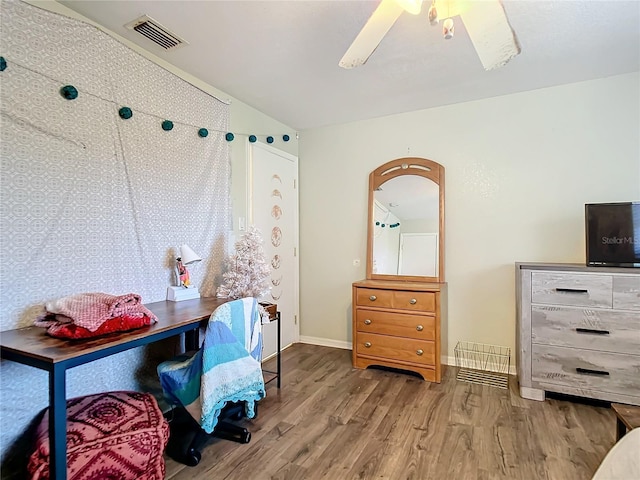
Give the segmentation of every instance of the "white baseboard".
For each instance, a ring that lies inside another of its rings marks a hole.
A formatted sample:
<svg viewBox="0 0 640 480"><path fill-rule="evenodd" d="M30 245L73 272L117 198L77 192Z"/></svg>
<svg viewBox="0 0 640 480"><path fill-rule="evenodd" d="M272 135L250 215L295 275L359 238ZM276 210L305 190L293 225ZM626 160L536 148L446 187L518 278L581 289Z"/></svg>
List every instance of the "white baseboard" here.
<svg viewBox="0 0 640 480"><path fill-rule="evenodd" d="M351 350L352 348L352 343L350 342L336 340L317 337L304 336L300 336L299 341L301 343L317 345Z"/></svg>
<svg viewBox="0 0 640 480"><path fill-rule="evenodd" d="M323 346L352 350L352 344L349 342L335 340L318 337L300 336L299 342L302 343ZM441 356L441 363L445 365L454 366L457 364L454 356ZM517 375L517 371L515 365L510 365L509 370L509 375Z"/></svg>
<svg viewBox="0 0 640 480"><path fill-rule="evenodd" d="M263 363L272 358L275 358L277 354L277 352L275 352L271 354L262 358L262 361ZM285 350L293 345L293 343L291 343L281 348L280 352L282 353Z"/></svg>

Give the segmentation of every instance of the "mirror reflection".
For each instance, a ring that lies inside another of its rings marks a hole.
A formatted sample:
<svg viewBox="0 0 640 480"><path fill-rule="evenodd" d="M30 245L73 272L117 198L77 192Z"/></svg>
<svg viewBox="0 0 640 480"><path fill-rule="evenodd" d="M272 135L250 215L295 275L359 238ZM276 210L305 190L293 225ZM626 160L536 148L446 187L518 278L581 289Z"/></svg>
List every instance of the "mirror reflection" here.
<svg viewBox="0 0 640 480"><path fill-rule="evenodd" d="M373 219L373 254L372 273L386 275L403 275L437 277L439 265L438 237L439 233L439 186L430 179L416 175L402 175L388 180L380 185L374 192Z"/></svg>

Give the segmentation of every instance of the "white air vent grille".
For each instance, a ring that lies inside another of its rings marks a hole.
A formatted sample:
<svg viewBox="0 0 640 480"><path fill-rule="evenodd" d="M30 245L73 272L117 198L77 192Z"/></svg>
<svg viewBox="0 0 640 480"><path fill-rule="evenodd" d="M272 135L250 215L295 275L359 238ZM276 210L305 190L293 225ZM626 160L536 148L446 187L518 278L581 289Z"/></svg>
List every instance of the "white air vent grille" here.
<svg viewBox="0 0 640 480"><path fill-rule="evenodd" d="M170 31L158 22L147 15L143 15L143 16L125 25L126 28L134 30L161 47L166 50L173 49L188 44L185 40Z"/></svg>

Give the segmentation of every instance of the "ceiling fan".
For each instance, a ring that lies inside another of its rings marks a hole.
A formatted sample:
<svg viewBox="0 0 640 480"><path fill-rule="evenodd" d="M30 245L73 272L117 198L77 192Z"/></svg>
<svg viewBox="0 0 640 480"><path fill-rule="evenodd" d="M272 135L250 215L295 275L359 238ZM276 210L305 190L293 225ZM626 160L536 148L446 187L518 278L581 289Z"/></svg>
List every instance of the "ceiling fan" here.
<svg viewBox="0 0 640 480"><path fill-rule="evenodd" d="M520 46L507 18L500 0L432 0L428 13L428 24L438 25L441 18L444 38L449 39L453 37L454 29L453 17L460 16L485 70L491 70L503 66L520 53ZM418 15L422 9L422 0L382 0L340 61L338 65L348 70L363 65L368 59L403 12Z"/></svg>

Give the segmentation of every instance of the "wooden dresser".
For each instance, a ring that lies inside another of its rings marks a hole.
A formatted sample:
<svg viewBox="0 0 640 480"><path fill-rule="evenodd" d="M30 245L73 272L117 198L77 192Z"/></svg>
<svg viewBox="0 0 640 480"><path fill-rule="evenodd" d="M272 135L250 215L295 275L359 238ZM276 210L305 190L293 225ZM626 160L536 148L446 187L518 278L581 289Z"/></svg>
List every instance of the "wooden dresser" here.
<svg viewBox="0 0 640 480"><path fill-rule="evenodd" d="M441 350L440 335L442 294L446 287L446 283L433 283L375 280L364 280L353 283L353 364L355 368L365 368L372 365L385 366L417 372L427 381L441 382Z"/></svg>
<svg viewBox="0 0 640 480"><path fill-rule="evenodd" d="M543 401L548 391L629 404L640 405L640 269L624 268L588 267L570 264L516 264L517 304L517 365L521 397Z"/></svg>

